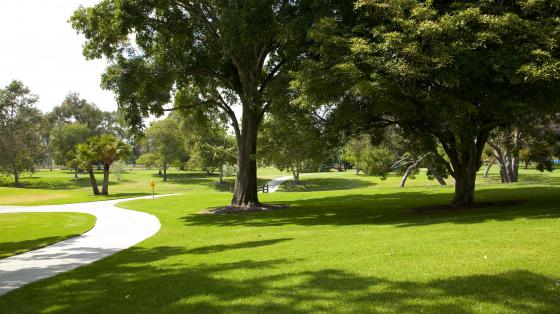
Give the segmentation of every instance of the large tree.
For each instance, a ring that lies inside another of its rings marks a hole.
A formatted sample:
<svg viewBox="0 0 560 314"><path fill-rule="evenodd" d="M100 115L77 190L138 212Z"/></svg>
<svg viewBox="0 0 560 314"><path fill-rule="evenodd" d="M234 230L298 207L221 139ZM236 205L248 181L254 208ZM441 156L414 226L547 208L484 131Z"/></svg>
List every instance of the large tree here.
<svg viewBox="0 0 560 314"><path fill-rule="evenodd" d="M266 102L264 96L269 85L275 81L276 76L298 60L309 28L316 14L333 12L330 1L300 0L296 1L272 0L199 1L177 0L156 1L150 0L104 0L92 7L78 9L71 18L72 26L86 36L87 41L83 52L88 59L105 57L112 63L103 76L103 85L116 93L119 106L129 123L141 127L142 117L151 114L161 115L166 110L165 105L174 102L176 108L185 109L195 107L206 109L218 108L229 116L236 137L238 149L237 176L231 205L235 207L260 207L257 191L256 147L258 127L270 104ZM237 103L243 108L240 121L232 108Z"/></svg>
<svg viewBox="0 0 560 314"><path fill-rule="evenodd" d="M0 89L0 170L14 176L14 181L16 186L20 186L20 176L23 171L33 171L35 164L39 160L42 151L41 130L38 126L40 126L42 118L40 111L33 106L37 101L38 98L30 93L30 90L19 81L13 81L3 89Z"/></svg>
<svg viewBox="0 0 560 314"><path fill-rule="evenodd" d="M397 125L413 137L431 144L433 154L440 145L447 156L440 156L448 172L455 180L455 196L452 203L457 207L473 206L476 173L481 165L481 155L491 131L500 126L510 125L520 116L556 110L559 100L560 84L560 56L556 7L549 1L434 1L422 2L411 0L364 0L357 2L357 23L351 27L331 19L321 21L310 35L318 43L314 53L315 58L307 62L307 70L300 73L294 86L303 91L302 102L338 102L339 112L360 111L359 115L341 114L353 123L365 128Z"/></svg>

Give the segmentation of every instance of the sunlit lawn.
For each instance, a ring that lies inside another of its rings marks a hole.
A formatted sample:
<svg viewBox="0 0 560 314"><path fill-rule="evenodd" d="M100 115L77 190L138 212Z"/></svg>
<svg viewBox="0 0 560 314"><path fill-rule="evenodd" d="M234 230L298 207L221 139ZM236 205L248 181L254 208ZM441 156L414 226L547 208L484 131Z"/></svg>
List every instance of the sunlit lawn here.
<svg viewBox="0 0 560 314"><path fill-rule="evenodd" d="M87 174L81 174L78 179L74 179L73 171L68 171L56 169L52 171L42 169L31 175L24 175L21 180L24 188L13 188L13 181L8 176L0 180L0 205L32 205L55 204L84 202L149 195L153 192L148 181L156 180L156 194L186 193L194 189L207 188L222 191L230 191L233 184L233 177L226 177L225 183L221 185L217 184L217 174L212 176L199 172L185 172L170 168L168 172L168 182L163 182L161 177L155 169L149 170L129 167L127 171L121 175L121 178L118 183L116 175L111 175L110 196L93 196ZM279 171L273 168L262 168L262 184L271 178L281 175ZM100 185L102 180L102 173L98 172L96 176Z"/></svg>
<svg viewBox="0 0 560 314"><path fill-rule="evenodd" d="M8 213L6 214L0 214L0 258L3 258L39 248L82 234L92 228L96 220L94 216L86 214L76 213Z"/></svg>
<svg viewBox="0 0 560 314"><path fill-rule="evenodd" d="M155 236L132 248L93 264L19 289L0 298L0 310L9 313L55 313L59 312L142 313L169 312L186 313L373 313L551 313L560 310L560 180L558 173L539 173L533 170L522 170L520 183L507 185L497 184L495 172L490 179L479 179L478 199L486 201L520 200L518 205L447 212L419 213L409 209L450 202L453 190L452 185L442 188L420 175L403 189L397 188L400 177L390 177L386 180L347 173L333 173L303 176L304 185L296 191L261 195L262 201L289 204L289 209L261 213L228 215L200 214L208 208L227 204L232 194L213 185L217 178L203 178L197 175L178 174L167 186L161 183L159 192L179 192L183 195L159 199L127 202L123 207L152 213L160 219L163 228ZM140 176L121 186L135 184L138 189L127 192L140 192L146 178Z"/></svg>

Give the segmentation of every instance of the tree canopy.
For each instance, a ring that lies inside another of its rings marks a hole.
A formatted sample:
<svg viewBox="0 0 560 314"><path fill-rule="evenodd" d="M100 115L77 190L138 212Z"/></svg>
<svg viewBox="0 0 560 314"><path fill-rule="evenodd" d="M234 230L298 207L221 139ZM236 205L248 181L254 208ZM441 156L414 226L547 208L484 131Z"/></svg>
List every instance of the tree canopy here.
<svg viewBox="0 0 560 314"><path fill-rule="evenodd" d="M306 65L292 85L301 91L300 102L314 105L337 104L336 118L346 120L346 127L355 125L364 130L396 125L404 129L406 134L421 139L426 145L431 143L433 154L438 153L437 147L441 146L446 156L440 159L456 182L454 205L460 208L473 205L476 172L481 165L481 155L491 131L499 126L508 125L524 114L555 110L559 104L560 63L555 10L553 4L530 1L441 1L421 2L410 0L363 0L356 3L357 22L351 26L332 19L323 19L310 34L316 44L311 51L313 57L306 61ZM351 115L352 110L359 110L360 115Z"/></svg>
<svg viewBox="0 0 560 314"><path fill-rule="evenodd" d="M25 171L32 171L39 160L42 152L42 144L39 129L36 127L41 124L42 116L39 110L34 107L38 99L35 95L31 94L29 89L19 81L13 81L3 89L0 89L0 170L13 176L16 186L20 185L20 174Z"/></svg>
<svg viewBox="0 0 560 314"><path fill-rule="evenodd" d="M78 9L71 18L72 26L86 36L87 41L84 47L84 55L89 58L107 57L111 62L103 77L103 85L117 93L118 103L129 123L139 127L142 123L142 117L151 114L162 115L166 110L166 104L174 103L175 109L201 108L205 110L220 110L229 116L237 141L238 150L237 179L232 205L238 207L260 206L256 188L256 142L259 123L270 105L264 99L268 86L273 83L278 74L297 62L304 49L308 29L316 15L333 13L333 6L339 2L309 0L289 1L271 0L203 1L128 1L104 0L92 7ZM242 115L239 120L233 109L234 103L242 106ZM351 3L343 2L346 10Z"/></svg>

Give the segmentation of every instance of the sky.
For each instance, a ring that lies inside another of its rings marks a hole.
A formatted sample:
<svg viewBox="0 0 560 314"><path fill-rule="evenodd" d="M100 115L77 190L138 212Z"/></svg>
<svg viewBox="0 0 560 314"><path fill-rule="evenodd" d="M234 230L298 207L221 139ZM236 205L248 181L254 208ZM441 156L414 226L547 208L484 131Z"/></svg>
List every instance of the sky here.
<svg viewBox="0 0 560 314"><path fill-rule="evenodd" d="M98 2L98 0L0 0L0 87L5 87L11 81L15 79L20 80L35 94L39 96L38 108L45 112L50 111L53 107L61 104L66 94L71 91L80 93L81 97L95 104L104 111L112 111L117 109L113 92L102 90L100 86L100 78L106 66L106 60L86 60L82 54L83 36L79 35L71 27L68 21L74 10L81 5L90 6Z"/></svg>

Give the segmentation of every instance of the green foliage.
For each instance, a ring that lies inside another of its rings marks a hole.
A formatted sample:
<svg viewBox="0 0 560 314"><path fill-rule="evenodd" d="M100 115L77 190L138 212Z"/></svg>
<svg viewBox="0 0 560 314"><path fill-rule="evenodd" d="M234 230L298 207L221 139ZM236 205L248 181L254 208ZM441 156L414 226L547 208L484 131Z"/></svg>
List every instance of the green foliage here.
<svg viewBox="0 0 560 314"><path fill-rule="evenodd" d="M95 160L102 163L106 166L110 166L114 161L122 160L126 158L130 155L131 151L131 147L113 135L109 134L104 134L102 135L93 137L88 140L88 142L94 153Z"/></svg>
<svg viewBox="0 0 560 314"><path fill-rule="evenodd" d="M184 144L187 149L189 156L188 167L192 169L202 169L208 174L213 174L216 170L223 171L226 165L232 166L236 164L237 158L237 145L235 137L228 135L225 126L219 116L204 114L199 111L195 111L188 114L186 113L181 116L181 128L184 134Z"/></svg>
<svg viewBox="0 0 560 314"><path fill-rule="evenodd" d="M172 116L170 116L165 119L152 122L146 132L146 137L148 141L149 150L155 154L159 159L158 164L166 170L169 164L176 162L183 158L185 155L185 151L182 140L183 136L180 132L178 120Z"/></svg>
<svg viewBox="0 0 560 314"><path fill-rule="evenodd" d="M315 168L318 168L324 160L328 158L330 145L328 139L323 133L321 128L311 115L295 108L285 106L283 107L276 107L263 123L258 142L259 144L258 157L264 165L272 165L283 171L289 171L293 173L296 181L298 181L300 172L311 169L310 165L316 165Z"/></svg>
<svg viewBox="0 0 560 314"><path fill-rule="evenodd" d="M51 132L49 145L52 153L52 157L55 163L59 165L67 165L72 162L75 158L76 145L86 142L90 135L91 131L86 124L75 122L77 123L65 123L56 125Z"/></svg>
<svg viewBox="0 0 560 314"><path fill-rule="evenodd" d="M33 171L35 164L41 157L43 150L41 139L41 131L38 127L42 121L42 116L39 110L32 106L37 102L37 97L31 94L29 89L23 85L21 81L13 81L3 89L0 89L0 171L14 176L15 184L19 186L19 178L21 173L25 171Z"/></svg>
<svg viewBox="0 0 560 314"><path fill-rule="evenodd" d="M146 153L139 156L136 160L136 164L138 165L142 165L148 169L149 170L153 168L159 167L159 162L160 160L157 154L151 153Z"/></svg>
<svg viewBox="0 0 560 314"><path fill-rule="evenodd" d="M378 176L385 179L388 174L392 171L391 167L396 158L396 157L388 148L381 146L377 146L375 147L371 147L365 150L363 158L363 163L361 167L366 174L371 175Z"/></svg>
<svg viewBox="0 0 560 314"><path fill-rule="evenodd" d="M299 103L311 107L320 107L327 103L338 105L333 115L343 127L361 129L381 128L396 124L412 137L423 138L423 142L431 142L432 152L440 144L447 156L446 169L457 181L457 197L454 203L458 206L469 206L474 200L474 174L480 166L483 147L491 131L499 125L510 125L527 114L537 114L557 111L560 94L560 48L555 4L543 1L542 6L535 6L533 1L503 2L496 4L490 1L472 2L455 1L447 2L421 2L410 0L363 0L356 3L357 22L349 25L336 19L324 19L310 32L310 37L316 44L310 51L310 57L291 85L300 92Z"/></svg>

